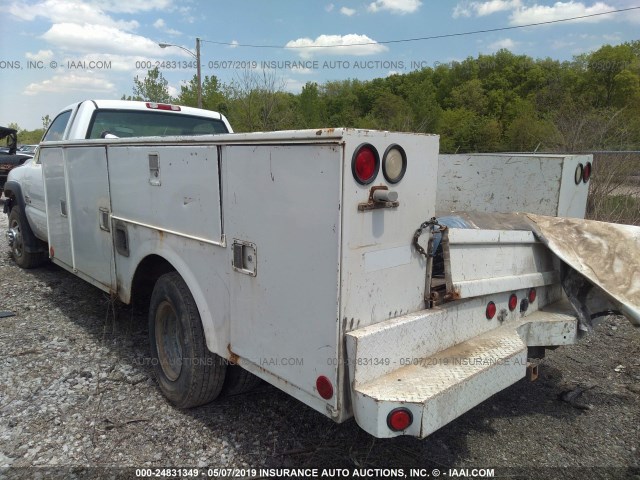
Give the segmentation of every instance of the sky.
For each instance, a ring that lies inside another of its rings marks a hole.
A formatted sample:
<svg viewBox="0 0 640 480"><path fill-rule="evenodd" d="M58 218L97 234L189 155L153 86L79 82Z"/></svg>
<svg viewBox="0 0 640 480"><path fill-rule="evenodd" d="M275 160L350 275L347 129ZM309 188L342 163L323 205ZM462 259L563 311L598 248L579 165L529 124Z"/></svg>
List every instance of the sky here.
<svg viewBox="0 0 640 480"><path fill-rule="evenodd" d="M495 52L502 48L536 58L566 60L602 46L640 39L640 10L547 25L439 39L391 43L382 42L524 25L640 6L640 0L565 1L527 0L239 0L231 1L207 0L3 0L3 20L0 32L0 126L14 122L28 131L42 127L42 116L54 117L64 106L86 99L117 99L132 94L134 76L144 77L148 69L158 66L174 96L182 84L194 77L196 38L201 38L202 76L215 75L223 82L240 81L247 68L256 73L267 71L282 89L298 93L307 82L350 79L368 80ZM159 42L175 45L161 49Z"/></svg>

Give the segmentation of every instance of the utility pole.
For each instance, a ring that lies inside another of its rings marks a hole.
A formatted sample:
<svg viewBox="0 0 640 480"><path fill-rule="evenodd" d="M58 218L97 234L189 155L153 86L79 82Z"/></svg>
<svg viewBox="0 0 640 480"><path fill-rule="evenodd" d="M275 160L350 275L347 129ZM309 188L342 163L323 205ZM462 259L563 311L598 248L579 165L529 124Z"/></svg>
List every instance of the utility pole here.
<svg viewBox="0 0 640 480"><path fill-rule="evenodd" d="M197 71L197 75L198 87L197 91L198 95L198 108L202 108L202 90L201 67L200 43L200 38L196 37L196 51Z"/></svg>

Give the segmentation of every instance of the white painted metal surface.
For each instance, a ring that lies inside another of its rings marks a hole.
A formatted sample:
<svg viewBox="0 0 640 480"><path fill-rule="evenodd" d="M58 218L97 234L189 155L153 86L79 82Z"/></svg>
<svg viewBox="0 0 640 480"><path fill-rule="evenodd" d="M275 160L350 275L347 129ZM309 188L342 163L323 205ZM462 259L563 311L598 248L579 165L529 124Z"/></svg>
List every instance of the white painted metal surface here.
<svg viewBox="0 0 640 480"><path fill-rule="evenodd" d="M14 169L10 172L11 180L18 183L22 189L23 198L25 202L25 213L28 219L29 224L35 236L40 239L46 241L47 237L46 216L44 189L44 183L42 177L42 166L39 160L39 151L37 151L35 157L24 164L19 168Z"/></svg>
<svg viewBox="0 0 640 480"><path fill-rule="evenodd" d="M576 168L579 163L585 164L592 161L590 155L512 154L466 154L448 155L444 154L439 156L439 176L437 206L439 212L468 211L497 212L528 212L543 215L584 218L588 188L588 183L581 182L576 185L574 178Z"/></svg>
<svg viewBox="0 0 640 480"><path fill-rule="evenodd" d="M73 256L73 268L108 289L115 289L116 283L113 255L112 235L110 227L110 204L108 175L105 148L80 147L64 150L65 174L67 181L68 217L72 234Z"/></svg>
<svg viewBox="0 0 640 480"><path fill-rule="evenodd" d="M553 262L553 256L545 246L536 240L532 232L528 231L486 230L449 228L450 263L453 286L459 298L468 298L494 293L553 284L559 282L559 274Z"/></svg>
<svg viewBox="0 0 640 480"><path fill-rule="evenodd" d="M426 264L423 257L411 246L412 235L421 223L435 215L438 153L438 137L431 135L398 134L386 132L345 131L346 146L343 167L343 223L340 297L341 301L341 318L345 323L345 330L349 331L424 308L423 296ZM398 184L390 185L386 182L381 168L376 178L370 185L360 185L354 179L351 169L352 156L356 148L363 143L370 143L378 152L382 161L383 155L389 146L397 143L405 150L407 158L407 168L405 176ZM381 185L398 194L399 207L362 212L356 209L357 204L368 200L371 186Z"/></svg>
<svg viewBox="0 0 640 480"><path fill-rule="evenodd" d="M222 232L222 214L220 202L220 182L218 172L218 153L215 145L207 146L173 147L152 148L144 146L114 146L109 148L109 171L110 177L117 180L111 182L114 215L127 222L148 226L164 232L173 232L219 244L223 243ZM150 164L150 157L157 158L159 170L151 172Z"/></svg>
<svg viewBox="0 0 640 480"><path fill-rule="evenodd" d="M296 386L316 402L326 403L334 412L339 404L337 394L327 402L320 399L315 387L316 377L323 375L330 379L333 385L338 385L339 306L338 295L340 264L341 206L341 173L343 146L333 142L325 145L227 146L222 147L224 187L225 229L230 242L238 240L255 244L251 254L256 265L256 276L235 272L229 276L230 316L230 337L228 350L239 357L240 364L254 371L264 370Z"/></svg>
<svg viewBox="0 0 640 480"><path fill-rule="evenodd" d="M459 304L394 319L346 334L351 380L354 384L353 401L354 414L359 425L376 437L390 437L404 434L425 437L499 391L526 376L527 346L552 345L564 345L574 343L577 337L577 323L567 303L559 302L521 318L505 320L502 325L471 337L453 340L451 330L457 324L468 326L482 322L484 303L482 297ZM415 420L407 430L393 433L386 424L387 414L397 407L409 408ZM373 375L368 365L372 358L391 359L387 365L378 364L377 372ZM401 357L397 356L398 351L407 352Z"/></svg>

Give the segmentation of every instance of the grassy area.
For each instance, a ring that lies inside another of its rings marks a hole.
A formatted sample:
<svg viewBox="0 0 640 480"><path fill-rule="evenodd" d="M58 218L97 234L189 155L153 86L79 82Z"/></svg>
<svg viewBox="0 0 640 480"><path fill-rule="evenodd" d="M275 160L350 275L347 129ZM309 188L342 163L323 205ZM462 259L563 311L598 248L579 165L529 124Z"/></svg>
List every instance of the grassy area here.
<svg viewBox="0 0 640 480"><path fill-rule="evenodd" d="M587 207L587 218L602 221L635 225L640 225L640 186L635 175L640 171L640 154L636 153L623 154L594 154L593 163L593 174L591 179Z"/></svg>
<svg viewBox="0 0 640 480"><path fill-rule="evenodd" d="M588 213L587 217L592 219L617 223L636 225L640 225L640 198L632 195L613 195L601 198L597 203L597 207Z"/></svg>

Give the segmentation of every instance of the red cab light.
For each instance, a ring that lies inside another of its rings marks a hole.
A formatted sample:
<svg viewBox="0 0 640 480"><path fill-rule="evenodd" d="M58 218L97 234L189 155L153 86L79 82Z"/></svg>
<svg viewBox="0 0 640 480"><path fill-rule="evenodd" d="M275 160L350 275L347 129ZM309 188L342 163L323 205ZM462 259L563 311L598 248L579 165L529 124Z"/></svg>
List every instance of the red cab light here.
<svg viewBox="0 0 640 480"><path fill-rule="evenodd" d="M147 108L160 110L177 111L181 111L181 110L180 106L151 102L146 102L146 104Z"/></svg>
<svg viewBox="0 0 640 480"><path fill-rule="evenodd" d="M584 183L586 183L589 181L592 171L592 166L591 162L587 162L583 169L582 178Z"/></svg>
<svg viewBox="0 0 640 480"><path fill-rule="evenodd" d="M486 318L489 320L493 319L497 311L496 304L492 301L491 301L487 304L486 311Z"/></svg>
<svg viewBox="0 0 640 480"><path fill-rule="evenodd" d="M323 399L328 400L332 398L334 393L333 387L329 379L325 376L319 376L316 381L316 387L320 395Z"/></svg>
<svg viewBox="0 0 640 480"><path fill-rule="evenodd" d="M360 184L365 185L374 181L378 173L380 165L380 161L378 153L374 147L369 144L361 144L355 151L352 160L352 172L355 179Z"/></svg>
<svg viewBox="0 0 640 480"><path fill-rule="evenodd" d="M514 311L517 307L518 303L518 299L516 294L511 294L509 298L508 305L510 311Z"/></svg>
<svg viewBox="0 0 640 480"><path fill-rule="evenodd" d="M391 411L388 415L387 420L387 424L390 429L397 432L406 430L413 422L413 417L411 411L405 408L398 408Z"/></svg>
<svg viewBox="0 0 640 480"><path fill-rule="evenodd" d="M536 300L537 294L535 287L529 290L528 297L529 303L533 303Z"/></svg>

